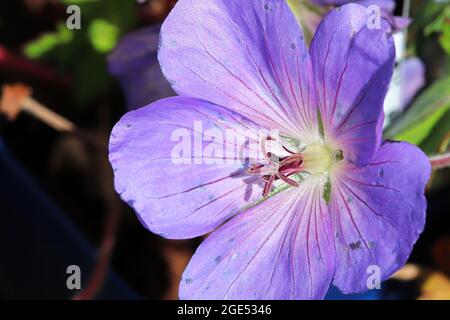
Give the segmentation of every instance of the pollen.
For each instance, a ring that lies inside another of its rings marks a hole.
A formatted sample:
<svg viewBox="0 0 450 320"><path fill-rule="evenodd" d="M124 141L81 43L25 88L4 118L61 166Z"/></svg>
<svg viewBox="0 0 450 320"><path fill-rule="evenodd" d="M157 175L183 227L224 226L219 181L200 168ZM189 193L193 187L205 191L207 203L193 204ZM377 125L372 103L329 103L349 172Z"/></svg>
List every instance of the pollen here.
<svg viewBox="0 0 450 320"><path fill-rule="evenodd" d="M337 150L321 142L315 142L308 145L303 152L303 166L304 170L312 175L320 175L328 173L332 170L334 164L344 159L342 150Z"/></svg>

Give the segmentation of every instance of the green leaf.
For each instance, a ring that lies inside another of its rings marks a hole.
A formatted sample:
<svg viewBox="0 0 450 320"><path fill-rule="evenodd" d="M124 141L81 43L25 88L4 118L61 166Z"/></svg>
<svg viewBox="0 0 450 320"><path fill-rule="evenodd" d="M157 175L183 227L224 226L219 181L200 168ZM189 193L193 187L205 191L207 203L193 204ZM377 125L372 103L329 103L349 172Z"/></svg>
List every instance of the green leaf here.
<svg viewBox="0 0 450 320"><path fill-rule="evenodd" d="M446 53L450 56L450 22L449 24L450 18L450 5L448 5L442 11L433 22L428 25L425 29L424 32L427 37L435 33L439 34L439 42Z"/></svg>
<svg viewBox="0 0 450 320"><path fill-rule="evenodd" d="M28 57L43 61L52 66L61 73L71 75L73 80L74 94L78 106L86 106L97 97L105 92L112 83L111 76L107 73L106 62L106 56L117 43L118 39L136 26L136 0L58 0L65 5L78 5L81 10L81 29L69 30L66 25L66 21L61 22L57 29L52 32L41 36L27 46L24 51Z"/></svg>
<svg viewBox="0 0 450 320"><path fill-rule="evenodd" d="M89 38L92 45L97 52L102 53L106 53L112 50L116 45L120 32L120 30L113 24L104 19L94 19L89 26Z"/></svg>
<svg viewBox="0 0 450 320"><path fill-rule="evenodd" d="M424 141L420 145L421 149L428 154L435 154L444 151L439 149L441 144L449 133L450 131L450 110L447 111L441 118L434 127L430 133Z"/></svg>
<svg viewBox="0 0 450 320"><path fill-rule="evenodd" d="M433 1L417 1L417 3L411 7L413 22L412 26L417 28L426 35L426 29L429 25L434 23L439 16L445 9L449 5L443 2Z"/></svg>
<svg viewBox="0 0 450 320"><path fill-rule="evenodd" d="M448 25L448 20L450 17L450 6L446 6L433 22L428 25L425 29L424 32L426 36L430 36L432 33L439 32L437 33L442 32L444 28Z"/></svg>
<svg viewBox="0 0 450 320"><path fill-rule="evenodd" d="M24 53L28 58L35 59L39 58L46 54L52 50L59 45L66 44L72 41L74 35L62 23L57 26L57 31L52 33L47 33L42 35L37 39L27 44L24 49Z"/></svg>
<svg viewBox="0 0 450 320"><path fill-rule="evenodd" d="M425 139L444 114L450 107L450 77L446 77L437 81L420 95L415 101L412 106L389 126L384 133L384 137L388 139L402 140L418 145Z"/></svg>
<svg viewBox="0 0 450 320"><path fill-rule="evenodd" d="M447 22L443 28L441 33L439 37L439 42L444 50L449 56L450 54L450 22ZM448 16L447 21L450 21L450 17L449 18Z"/></svg>

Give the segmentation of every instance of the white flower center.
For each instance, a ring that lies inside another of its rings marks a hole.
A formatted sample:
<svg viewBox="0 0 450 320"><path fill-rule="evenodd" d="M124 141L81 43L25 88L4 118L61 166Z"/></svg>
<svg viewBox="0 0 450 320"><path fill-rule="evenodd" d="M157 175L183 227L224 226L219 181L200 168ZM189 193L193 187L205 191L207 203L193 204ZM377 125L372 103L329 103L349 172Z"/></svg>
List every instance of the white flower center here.
<svg viewBox="0 0 450 320"><path fill-rule="evenodd" d="M320 142L314 142L306 147L304 151L302 152L304 161L303 166L305 171L306 171L312 175L320 175L325 174L329 172L336 159L336 152L328 146Z"/></svg>

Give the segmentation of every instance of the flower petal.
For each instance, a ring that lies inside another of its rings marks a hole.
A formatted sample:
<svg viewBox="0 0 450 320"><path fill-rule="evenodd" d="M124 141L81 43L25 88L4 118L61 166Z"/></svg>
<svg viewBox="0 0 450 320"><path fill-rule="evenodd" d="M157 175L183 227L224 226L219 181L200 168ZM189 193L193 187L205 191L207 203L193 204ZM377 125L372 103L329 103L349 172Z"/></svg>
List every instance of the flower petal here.
<svg viewBox="0 0 450 320"><path fill-rule="evenodd" d="M319 131L316 120L316 105L312 91L312 74L310 61L301 30L293 14L284 0L261 1L257 0L214 0L208 1L180 0L169 15L162 26L159 57L163 72L178 94L204 99L226 107L243 115L269 129L278 129L287 134L306 140Z"/></svg>
<svg viewBox="0 0 450 320"><path fill-rule="evenodd" d="M328 289L334 269L334 250L331 224L326 204L321 195L321 184L313 179L307 179L297 188L292 188L280 193L239 215L214 232L200 245L184 273L180 286L180 299L319 299L324 297Z"/></svg>
<svg viewBox="0 0 450 320"><path fill-rule="evenodd" d="M322 21L313 39L310 51L316 82L318 99L326 137L341 145L344 150L344 157L360 165L367 164L375 153L381 142L383 115L383 102L392 74L395 56L395 50L388 23L382 18L380 30L367 28L370 15L364 7L354 4L348 4L332 11Z"/></svg>
<svg viewBox="0 0 450 320"><path fill-rule="evenodd" d="M367 268L372 265L379 267L381 280L387 279L404 264L411 252L413 246L424 227L426 207L426 200L424 196L425 185L430 175L430 167L429 160L417 147L404 143L387 142L382 145L371 163L363 168L352 166L346 167L344 176L332 183L331 205L330 210L336 219L335 225L336 231L336 271L333 283L345 293L360 292L368 289L367 282L372 270Z"/></svg>
<svg viewBox="0 0 450 320"><path fill-rule="evenodd" d="M378 6L379 9L381 9L381 14L390 24L394 32L402 30L408 26L411 22L411 18L399 16L394 16L394 11L397 3L393 0L362 0L357 3L364 6L365 6L369 9L373 9L373 6Z"/></svg>
<svg viewBox="0 0 450 320"><path fill-rule="evenodd" d="M108 57L108 68L110 73L114 75L118 79L126 97L128 110L131 110L148 104L154 101L173 95L173 91L163 75L157 60L157 52L160 26L152 26L128 34L123 38L115 49Z"/></svg>
<svg viewBox="0 0 450 320"><path fill-rule="evenodd" d="M256 181L257 177L247 176L245 163L253 160L248 158L255 154L256 141L250 141L252 131L256 131L258 127L248 120L226 109L201 100L179 97L163 99L143 108L127 113L114 127L110 141L110 159L115 175L115 188L124 200L135 209L143 223L153 232L169 238L189 238L201 235L211 231L237 213L245 206L253 203L261 197L262 189ZM235 134L236 141L225 136L230 133ZM248 136L248 141L242 140Z"/></svg>
<svg viewBox="0 0 450 320"><path fill-rule="evenodd" d="M425 66L419 58L415 57L411 57L404 60L400 63L399 67L401 75L404 80L403 87L403 94L401 103L400 110L403 110L412 100L416 95L420 89L424 86L425 82Z"/></svg>
<svg viewBox="0 0 450 320"><path fill-rule="evenodd" d="M384 127L387 127L395 117L399 115L406 108L416 95L420 89L425 85L425 67L418 57L412 57L400 61L394 72L393 80L384 102L384 108L385 116Z"/></svg>
<svg viewBox="0 0 450 320"><path fill-rule="evenodd" d="M363 5L367 7L371 5L375 5L379 6L382 10L385 10L392 13L395 7L395 0L341 0L313 0L311 1L319 5L332 5L339 6L350 3L357 3L361 5Z"/></svg>
<svg viewBox="0 0 450 320"><path fill-rule="evenodd" d="M352 1L357 3L366 7L373 6L373 5L378 6L384 11L386 12L393 13L394 10L396 5L396 1L394 0L361 0L357 1Z"/></svg>

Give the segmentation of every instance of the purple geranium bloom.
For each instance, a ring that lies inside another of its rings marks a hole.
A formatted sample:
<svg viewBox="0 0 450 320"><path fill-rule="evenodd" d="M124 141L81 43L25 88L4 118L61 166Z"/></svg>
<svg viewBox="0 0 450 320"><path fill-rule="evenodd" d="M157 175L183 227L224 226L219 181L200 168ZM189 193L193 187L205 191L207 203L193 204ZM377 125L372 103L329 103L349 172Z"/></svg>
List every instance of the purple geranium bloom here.
<svg viewBox="0 0 450 320"><path fill-rule="evenodd" d="M130 110L144 106L154 101L170 96L174 94L169 84L162 74L161 69L157 61L157 52L160 26L151 26L127 34L108 57L108 71L118 79L126 96L127 108Z"/></svg>
<svg viewBox="0 0 450 320"><path fill-rule="evenodd" d="M405 263L424 225L426 205L424 189L430 173L430 165L426 156L416 147L403 142L382 142L383 102L393 69L395 52L389 24L383 19L380 29L367 29L368 12L365 7L354 4L345 5L329 13L320 24L309 50L305 47L301 30L284 0L261 1L257 0L180 0L161 27L159 58L164 74L180 96L164 99L125 115L113 129L110 142L110 160L115 173L115 187L123 199L134 208L143 224L151 231L171 239L184 239L212 233L198 248L183 275L179 296L184 299L308 299L323 298L331 282L345 293L367 291L368 271L378 267L381 281L387 278ZM205 160L225 160L229 153L197 153L199 142L204 151L219 142L200 133L210 129L245 135L263 129L280 131L280 141L268 136L259 145L264 156L246 160L244 164L231 161L210 162ZM183 155L190 161L173 161L180 140L176 130L194 138L194 151ZM279 143L286 154L274 159L266 146Z"/></svg>

